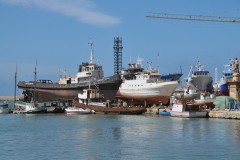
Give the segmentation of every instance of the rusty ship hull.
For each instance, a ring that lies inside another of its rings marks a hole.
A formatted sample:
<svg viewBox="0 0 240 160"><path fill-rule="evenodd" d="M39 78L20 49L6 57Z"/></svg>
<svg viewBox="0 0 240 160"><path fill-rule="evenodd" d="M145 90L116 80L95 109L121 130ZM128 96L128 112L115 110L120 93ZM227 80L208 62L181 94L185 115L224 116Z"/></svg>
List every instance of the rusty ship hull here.
<svg viewBox="0 0 240 160"><path fill-rule="evenodd" d="M95 113L112 114L118 114L135 115L142 114L146 112L147 111L145 107L114 107L110 108L99 106L85 105L87 104L80 103L76 101L73 101L73 105L76 107L79 107L84 109L88 108L89 109L94 110Z"/></svg>
<svg viewBox="0 0 240 160"><path fill-rule="evenodd" d="M33 82L19 82L17 86L19 87L17 88L23 89L24 99L26 101L30 101L33 96L34 96L35 101L40 102L46 102L65 101L71 101L78 96L78 93L82 93L83 89L89 88L89 82L73 84L65 84L53 83ZM104 101L105 100L112 100L114 99L118 89L122 82L121 78L118 76L113 76L109 77L104 80L100 80L94 83L90 83L90 87L93 88L98 87L100 92L103 96Z"/></svg>

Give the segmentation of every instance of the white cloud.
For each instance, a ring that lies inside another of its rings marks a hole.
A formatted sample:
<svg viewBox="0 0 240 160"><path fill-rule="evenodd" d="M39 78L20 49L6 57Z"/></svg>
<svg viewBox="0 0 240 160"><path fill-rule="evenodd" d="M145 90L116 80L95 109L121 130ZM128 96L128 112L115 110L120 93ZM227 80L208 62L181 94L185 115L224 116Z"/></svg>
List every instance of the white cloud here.
<svg viewBox="0 0 240 160"><path fill-rule="evenodd" d="M93 3L89 0L0 0L0 2L5 3L16 5L19 5L29 7L36 7L47 10L56 12L68 16L73 17L75 18L81 22L97 26L106 27L110 26L117 25L121 22L120 18L119 18L106 14L96 11L96 7L94 3Z"/></svg>

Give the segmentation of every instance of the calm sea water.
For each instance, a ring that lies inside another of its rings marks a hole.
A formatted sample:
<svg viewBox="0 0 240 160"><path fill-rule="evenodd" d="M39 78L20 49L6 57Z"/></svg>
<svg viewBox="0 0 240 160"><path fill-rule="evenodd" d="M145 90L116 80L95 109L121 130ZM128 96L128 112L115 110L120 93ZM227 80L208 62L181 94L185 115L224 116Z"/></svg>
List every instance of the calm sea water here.
<svg viewBox="0 0 240 160"><path fill-rule="evenodd" d="M109 159L124 160L171 159L188 159L192 160L215 159L220 160L225 159L240 160L240 120L212 119L187 119L159 116L161 115L74 115L56 114L22 115L7 114L5 115L0 115L0 159L15 160L69 160L73 159L96 160L104 160Z"/></svg>

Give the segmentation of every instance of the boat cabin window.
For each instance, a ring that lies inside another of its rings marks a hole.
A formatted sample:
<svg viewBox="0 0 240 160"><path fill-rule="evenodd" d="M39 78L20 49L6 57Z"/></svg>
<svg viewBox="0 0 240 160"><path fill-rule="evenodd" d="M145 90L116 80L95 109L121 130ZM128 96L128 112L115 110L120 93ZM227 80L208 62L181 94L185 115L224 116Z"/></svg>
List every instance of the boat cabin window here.
<svg viewBox="0 0 240 160"><path fill-rule="evenodd" d="M67 84L71 84L71 78L67 80Z"/></svg>
<svg viewBox="0 0 240 160"><path fill-rule="evenodd" d="M196 71L192 73L194 74L192 75L208 75L208 71Z"/></svg>
<svg viewBox="0 0 240 160"><path fill-rule="evenodd" d="M90 67L90 70L93 71L94 69L94 67Z"/></svg>

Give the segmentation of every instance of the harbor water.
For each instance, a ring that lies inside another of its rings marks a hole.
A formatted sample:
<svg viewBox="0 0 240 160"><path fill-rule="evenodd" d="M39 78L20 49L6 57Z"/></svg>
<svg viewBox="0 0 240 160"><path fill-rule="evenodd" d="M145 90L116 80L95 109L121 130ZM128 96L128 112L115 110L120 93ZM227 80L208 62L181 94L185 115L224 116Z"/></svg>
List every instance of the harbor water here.
<svg viewBox="0 0 240 160"><path fill-rule="evenodd" d="M0 159L17 160L73 160L77 159L92 160L104 160L108 159L125 160L169 159L187 160L205 159L228 160L226 159L236 160L240 160L240 121L231 119L197 118L190 119L186 118L176 118L157 115L86 115L47 114L40 114L36 115L30 114L24 115L4 114L0 116L0 142L1 146L0 153Z"/></svg>

